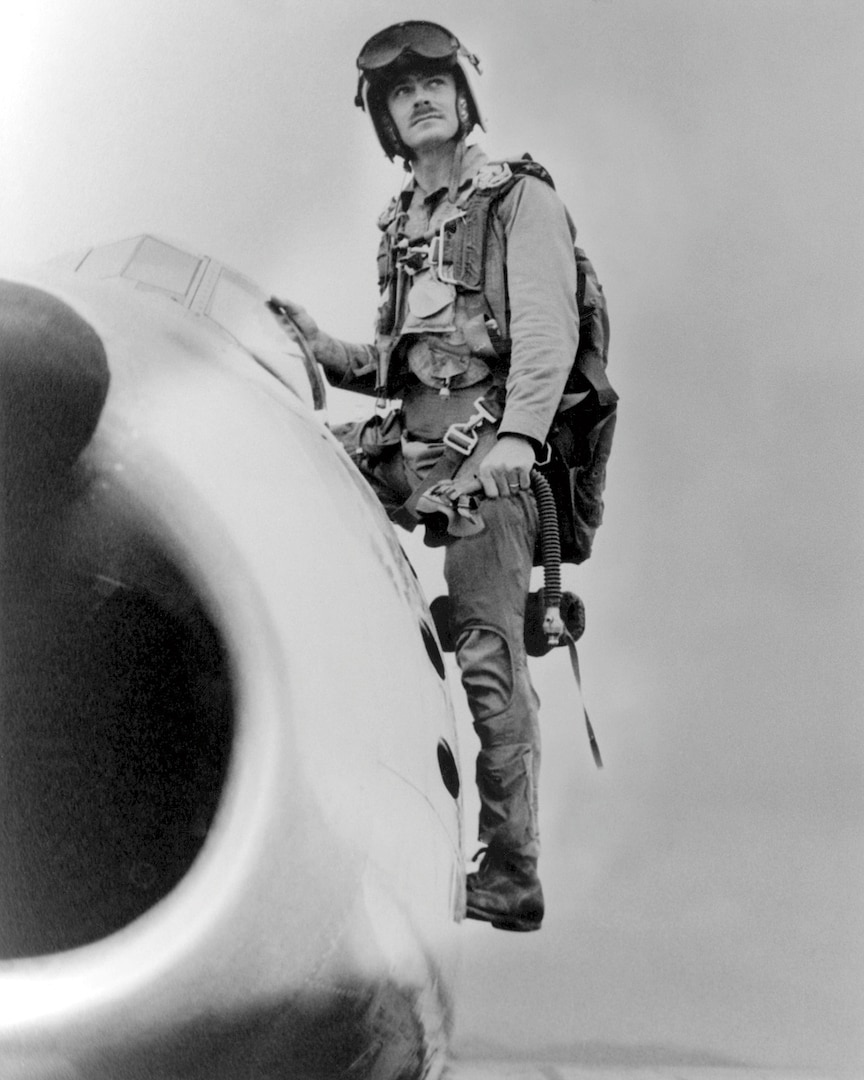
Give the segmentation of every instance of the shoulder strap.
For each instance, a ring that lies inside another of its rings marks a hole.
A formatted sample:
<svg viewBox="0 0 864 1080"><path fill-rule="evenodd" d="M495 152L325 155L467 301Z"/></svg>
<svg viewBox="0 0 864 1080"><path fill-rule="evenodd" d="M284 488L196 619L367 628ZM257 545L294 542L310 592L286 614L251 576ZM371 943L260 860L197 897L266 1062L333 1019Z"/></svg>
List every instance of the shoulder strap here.
<svg viewBox="0 0 864 1080"><path fill-rule="evenodd" d="M494 208L525 176L532 176L554 187L552 177L545 168L525 154L520 158L486 163L478 172L464 208L465 216L460 232L461 242L453 245L454 276L465 288L481 294L493 323L490 329L495 347L504 356L509 348L509 311L506 282L503 231L495 225Z"/></svg>
<svg viewBox="0 0 864 1080"><path fill-rule="evenodd" d="M511 159L485 163L477 172L471 191L490 192L494 199L510 191L518 179L524 176L533 176L542 180L554 189L555 185L550 173L526 153L521 158Z"/></svg>
<svg viewBox="0 0 864 1080"><path fill-rule="evenodd" d="M377 224L381 234L378 251L377 261L379 290L383 290L392 275L392 255L395 233L400 219L405 212L410 201L411 194L409 189L403 189L400 193L392 198L385 209L379 216Z"/></svg>
<svg viewBox="0 0 864 1080"><path fill-rule="evenodd" d="M504 286L502 275L500 285L487 281L488 266L487 253L490 217L493 208L501 198L508 194L524 175L536 175L552 183L547 171L527 158L485 163L477 172L470 187L460 199L460 213L442 227L443 259L450 280L469 293L484 293L489 301L489 287L496 293L489 305L502 330L507 327L503 312L507 302L499 303L498 293Z"/></svg>
<svg viewBox="0 0 864 1080"><path fill-rule="evenodd" d="M580 341L565 393L580 392L586 389L586 382L596 393L598 402L604 406L612 405L618 398L606 375L609 339L609 322L605 297L593 266L583 249L573 243L577 274L577 303L580 319ZM509 339L509 313L506 291L506 280L501 258L490 257L489 245L497 243L503 247L503 239L496 231L490 214L497 201L513 188L521 177L532 176L555 188L553 179L544 167L526 155L522 159L494 164L496 170L503 166L510 174L508 178L493 183L485 198L475 200L478 212L483 218L483 267L479 288L505 342ZM567 219L575 242L576 229L568 212Z"/></svg>

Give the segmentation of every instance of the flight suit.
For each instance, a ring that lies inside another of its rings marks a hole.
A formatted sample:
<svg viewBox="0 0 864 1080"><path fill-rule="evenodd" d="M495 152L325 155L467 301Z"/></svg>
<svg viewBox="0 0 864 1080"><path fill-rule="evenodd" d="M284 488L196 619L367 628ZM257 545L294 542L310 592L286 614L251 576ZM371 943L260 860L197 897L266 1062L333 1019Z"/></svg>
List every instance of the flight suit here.
<svg viewBox="0 0 864 1080"><path fill-rule="evenodd" d="M385 281L375 346L334 342L330 380L343 388L401 400L401 411L387 420L345 426L335 430L392 517L400 520L400 509L445 451L442 440L449 425L467 420L480 396L497 417L497 434L524 437L540 451L558 406L579 343L573 239L565 209L553 190L539 179L527 178L501 198L497 215L510 309L511 356L502 362L491 341L496 329L488 313L478 316L476 300L449 283L436 258L435 238L490 170L485 155L475 146L465 149L458 185L427 194L413 182L378 222L402 261L399 282ZM528 672L523 633L524 612L537 541L538 513L532 493L520 490L506 497L480 499L477 513L484 527L470 536L447 537L444 571L449 593L451 630L457 662L480 744L475 772L481 805L478 837L493 852L504 852L521 865L535 868L539 849L537 783L540 758L539 703Z"/></svg>

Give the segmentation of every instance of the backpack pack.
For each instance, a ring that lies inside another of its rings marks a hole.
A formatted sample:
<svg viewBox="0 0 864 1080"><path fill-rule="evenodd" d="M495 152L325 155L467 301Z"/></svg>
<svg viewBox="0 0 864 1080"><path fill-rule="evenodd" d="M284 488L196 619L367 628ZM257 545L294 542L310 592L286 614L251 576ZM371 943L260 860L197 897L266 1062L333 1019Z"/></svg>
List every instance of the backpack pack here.
<svg viewBox="0 0 864 1080"><path fill-rule="evenodd" d="M596 530L603 521L603 494L617 415L618 396L608 381L607 370L610 329L606 298L592 264L584 250L575 243L576 229L568 212L567 217L573 239L577 279L576 297L580 323L577 351L564 390L564 397L547 436L548 457L538 466L550 482L558 510L562 561L580 563L590 556ZM500 355L509 355L509 312L504 271L506 253L503 229L494 212L497 203L526 175L555 186L547 170L526 155L520 159L486 165L465 206L465 216L453 223L453 242L448 246L445 239L441 260L444 266L453 258L452 279L460 280L463 289L477 289L491 314L491 325L498 328L499 341L492 341ZM568 407L568 396L582 398Z"/></svg>

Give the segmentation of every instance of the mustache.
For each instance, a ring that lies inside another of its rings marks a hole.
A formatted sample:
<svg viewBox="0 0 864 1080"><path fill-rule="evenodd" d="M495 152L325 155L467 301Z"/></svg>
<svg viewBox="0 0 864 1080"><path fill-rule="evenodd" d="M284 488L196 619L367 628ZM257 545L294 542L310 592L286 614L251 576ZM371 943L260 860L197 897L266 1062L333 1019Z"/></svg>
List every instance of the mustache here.
<svg viewBox="0 0 864 1080"><path fill-rule="evenodd" d="M429 117L433 117L442 118L442 114L438 110L426 107L413 114L410 121L412 124Z"/></svg>

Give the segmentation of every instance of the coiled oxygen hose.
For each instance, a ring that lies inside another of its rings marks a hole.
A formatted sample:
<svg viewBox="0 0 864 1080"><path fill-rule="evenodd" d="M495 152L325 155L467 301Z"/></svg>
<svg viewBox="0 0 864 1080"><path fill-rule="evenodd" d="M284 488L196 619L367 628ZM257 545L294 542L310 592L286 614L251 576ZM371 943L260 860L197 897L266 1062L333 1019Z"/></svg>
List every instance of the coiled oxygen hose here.
<svg viewBox="0 0 864 1080"><path fill-rule="evenodd" d="M549 645L557 645L564 631L564 625L560 610L562 595L561 562L561 551L557 508L550 484L538 469L533 469L530 478L539 513L541 550L544 575L544 595L546 610L543 622L543 629Z"/></svg>

